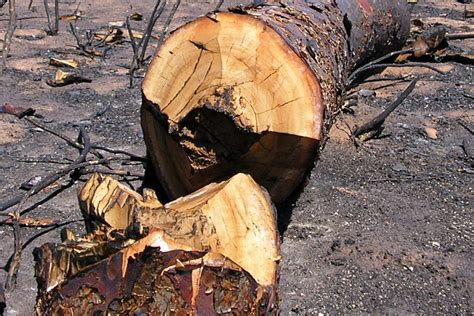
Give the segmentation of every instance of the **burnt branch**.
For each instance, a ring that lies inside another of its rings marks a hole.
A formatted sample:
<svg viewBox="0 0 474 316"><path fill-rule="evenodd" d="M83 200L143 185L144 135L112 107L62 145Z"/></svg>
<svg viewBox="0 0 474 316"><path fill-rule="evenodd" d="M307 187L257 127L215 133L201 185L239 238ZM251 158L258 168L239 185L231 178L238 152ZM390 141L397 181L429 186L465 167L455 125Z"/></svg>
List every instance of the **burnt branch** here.
<svg viewBox="0 0 474 316"><path fill-rule="evenodd" d="M158 19L161 15L166 5L166 1L157 0L148 22L145 34L144 34L139 43L136 43L130 24L129 18L127 16L127 27L132 44L133 54L132 60L129 71L130 79L129 87L131 88L133 85L133 78L135 71L139 69L143 66L145 54L151 33Z"/></svg>
<svg viewBox="0 0 474 316"><path fill-rule="evenodd" d="M219 11L221 7L223 4L224 0L220 0L216 6L215 10L213 11Z"/></svg>
<svg viewBox="0 0 474 316"><path fill-rule="evenodd" d="M358 137L362 135L370 132L375 131L382 127L387 117L407 98L411 93L414 89L420 77L416 77L408 86L397 98L397 99L388 106L384 111L374 118L368 122L357 128L352 133L354 137Z"/></svg>
<svg viewBox="0 0 474 316"><path fill-rule="evenodd" d="M20 213L23 206L30 197L39 192L58 180L71 172L81 168L80 165L86 161L87 154L90 152L91 146L90 139L83 125L81 124L78 138L83 147L80 151L79 157L68 167L48 177L36 185L30 188L28 192L22 196L18 206L13 214L14 253L11 265L8 273L6 285L7 292L15 289L18 270L20 265L22 251L21 230L20 221L21 213Z"/></svg>
<svg viewBox="0 0 474 316"><path fill-rule="evenodd" d="M57 35L58 34L59 22L59 1L57 0L54 1L54 25L51 19L51 13L50 15L48 0L44 0L44 6L47 19L48 27L47 34L53 36Z"/></svg>

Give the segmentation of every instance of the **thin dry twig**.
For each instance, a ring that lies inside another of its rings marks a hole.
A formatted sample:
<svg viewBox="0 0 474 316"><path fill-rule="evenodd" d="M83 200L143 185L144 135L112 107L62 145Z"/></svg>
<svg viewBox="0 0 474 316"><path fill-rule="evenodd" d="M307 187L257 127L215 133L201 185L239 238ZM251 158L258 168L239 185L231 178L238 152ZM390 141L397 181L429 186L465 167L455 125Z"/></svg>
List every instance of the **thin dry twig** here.
<svg viewBox="0 0 474 316"><path fill-rule="evenodd" d="M159 50L164 41L165 38L169 30L169 27L179 6L181 2L181 0L177 0L170 13L166 21L163 26L162 32L160 34L158 43L156 48L156 52L157 54Z"/></svg>
<svg viewBox="0 0 474 316"><path fill-rule="evenodd" d="M106 169L98 168L94 168L92 169L84 169L79 171L79 174L84 175L90 174L97 173L108 175L115 175L123 177L131 177L135 178L142 179L144 178L144 174L136 173L126 170Z"/></svg>
<svg viewBox="0 0 474 316"><path fill-rule="evenodd" d="M386 64L375 64L368 66L363 69L364 72L368 70L380 68L395 67L401 68L406 67L421 67L429 69L434 71L440 74L445 74L444 72L433 66L429 65L425 63L409 63L399 64L393 63L390 63ZM349 88L352 87L356 79L355 77L351 79L349 79Z"/></svg>
<svg viewBox="0 0 474 316"><path fill-rule="evenodd" d="M134 41L132 31L130 25L129 19L127 17L127 28L131 39L132 47L134 54L132 58L132 62L129 70L130 80L129 87L131 88L133 85L133 79L135 71L141 68L144 64L147 59L146 56L146 52L150 37L153 30L154 26L159 18L162 14L166 6L167 1L158 0L151 15L145 34L141 40L138 44ZM169 14L163 26L161 33L160 33L156 51L157 53L161 46L169 30L169 27L179 6L180 6L181 0L177 0L171 9Z"/></svg>
<svg viewBox="0 0 474 316"><path fill-rule="evenodd" d="M130 89L133 85L133 78L135 71L139 69L143 66L145 53L147 48L148 43L155 24L163 12L166 6L167 1L165 0L162 3L161 0L157 0L148 22L145 34L138 43L136 43L130 24L129 18L127 16L126 22L129 35L132 44L133 54L132 60L129 71L130 80L129 85Z"/></svg>
<svg viewBox="0 0 474 316"><path fill-rule="evenodd" d="M20 218L20 212L24 204L25 204L29 197L39 192L62 177L68 174L73 170L80 169L78 166L85 162L87 155L91 148L90 139L83 125L80 126L79 139L84 146L75 162L70 166L55 174L47 178L31 188L22 198L12 217L13 221L14 247L14 254L7 277L6 290L10 292L15 289L18 270L21 260L22 248Z"/></svg>
<svg viewBox="0 0 474 316"><path fill-rule="evenodd" d="M6 66L6 63L10 50L13 34L16 28L16 1L14 0L10 0L9 3L9 21L8 25L7 30L4 37L2 53L2 61L0 65L0 76L2 75L4 70Z"/></svg>
<svg viewBox="0 0 474 316"><path fill-rule="evenodd" d="M217 5L214 11L219 11L221 7L223 4L224 0L220 0Z"/></svg>
<svg viewBox="0 0 474 316"><path fill-rule="evenodd" d="M79 163L73 163L58 172L45 177L46 178L32 188L33 190L31 196L36 194L40 192L47 187L77 169L80 169L88 166L99 165L105 165L110 162L114 160L121 160L117 157L109 157L96 160L90 160ZM25 194L20 194L6 201L0 203L0 212L2 212L13 206L14 206L21 202Z"/></svg>
<svg viewBox="0 0 474 316"><path fill-rule="evenodd" d="M44 0L44 5L47 19L48 23L48 29L47 34L50 35L54 36L58 34L59 24L59 1L55 0L54 5L55 5L54 10L54 25L52 25L51 16L50 16L48 0Z"/></svg>
<svg viewBox="0 0 474 316"><path fill-rule="evenodd" d="M114 154L120 154L128 156L132 161L136 161L145 162L146 158L142 156L138 155L122 150L116 149L112 149L101 145L91 144L91 154L92 154L99 158L103 158L103 155L97 152L97 150L103 151ZM71 146L77 149L84 149L83 145L73 140L65 135L54 130L30 118L25 116L23 119L35 126L42 129L47 132L65 141Z"/></svg>
<svg viewBox="0 0 474 316"><path fill-rule="evenodd" d="M54 35L56 35L58 34L59 26L59 0L55 0L55 18L54 31Z"/></svg>
<svg viewBox="0 0 474 316"><path fill-rule="evenodd" d="M364 72L369 69L373 69L372 66L397 55L408 53L413 53L414 49L410 48L408 49L404 49L392 52L389 53L366 64L357 69L350 75L348 79L349 83L349 87L352 87L351 86L358 77L358 76Z"/></svg>
<svg viewBox="0 0 474 316"><path fill-rule="evenodd" d="M396 100L389 105L384 111L370 121L355 129L352 134L356 137L358 137L369 132L377 130L382 127L383 124L388 116L407 98L414 89L420 77L415 77L417 78L413 79L406 89L398 96Z"/></svg>

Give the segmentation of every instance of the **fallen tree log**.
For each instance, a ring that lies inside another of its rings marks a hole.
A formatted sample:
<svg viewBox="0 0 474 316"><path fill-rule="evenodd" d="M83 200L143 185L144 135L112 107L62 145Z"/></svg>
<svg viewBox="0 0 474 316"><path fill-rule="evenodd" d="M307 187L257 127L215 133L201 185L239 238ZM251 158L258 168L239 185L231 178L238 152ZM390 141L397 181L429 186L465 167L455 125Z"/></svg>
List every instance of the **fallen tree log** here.
<svg viewBox="0 0 474 316"><path fill-rule="evenodd" d="M63 244L46 244L35 250L36 270L38 293L36 308L37 314L62 314L69 315L102 313L109 314L193 314L206 315L232 313L260 315L267 313L274 314L278 313L277 283L277 266L280 259L279 240L276 228L275 212L268 195L250 176L239 174L224 182L211 184L190 195L164 205L158 201L153 191L147 189L142 196L108 177L95 174L78 194L88 233L85 237L79 238L70 233L64 233Z"/></svg>
<svg viewBox="0 0 474 316"><path fill-rule="evenodd" d="M213 13L195 20L179 28L165 41L152 61L143 83L142 124L149 157L162 187L171 199L185 195L213 181L220 181L240 172L249 174L269 191L274 202L282 202L293 192L308 171L334 119L334 113L341 103L340 97L351 72L365 62L391 51L401 48L409 33L409 17L405 0L388 1L382 0L295 0L237 8L228 13Z"/></svg>

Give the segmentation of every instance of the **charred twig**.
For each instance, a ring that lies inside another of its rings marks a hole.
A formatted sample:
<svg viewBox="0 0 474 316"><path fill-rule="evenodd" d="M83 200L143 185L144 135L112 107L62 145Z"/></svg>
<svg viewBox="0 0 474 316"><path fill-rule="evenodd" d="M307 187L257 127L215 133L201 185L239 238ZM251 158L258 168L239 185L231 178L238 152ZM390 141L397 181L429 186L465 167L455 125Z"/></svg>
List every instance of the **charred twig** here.
<svg viewBox="0 0 474 316"><path fill-rule="evenodd" d="M389 105L384 111L370 121L355 129L352 134L356 137L366 134L372 131L375 131L381 128L386 119L404 100L408 97L415 87L420 77L418 77L411 81L411 82L405 90L398 96L396 100Z"/></svg>
<svg viewBox="0 0 474 316"><path fill-rule="evenodd" d="M16 20L19 21L24 20L37 19L46 18L43 16L27 16L23 17L17 17ZM0 23L1 22L9 21L9 17L8 19L0 19Z"/></svg>
<svg viewBox="0 0 474 316"><path fill-rule="evenodd" d="M104 157L95 150L99 150L114 154L122 154L130 157L131 161L139 161L143 162L146 161L146 158L123 150L113 149L101 145L91 144L91 154L92 154L99 158L103 158ZM73 140L65 135L53 130L48 127L33 120L25 116L25 120L34 125L57 137L61 138L74 148L81 150L84 148L83 145Z"/></svg>
<svg viewBox="0 0 474 316"><path fill-rule="evenodd" d="M66 168L52 176L47 178L31 188L26 194L22 196L21 200L13 215L14 250L14 253L12 261L8 274L6 285L7 291L15 290L17 274L21 259L22 248L21 235L20 218L21 214L20 213L21 209L30 196L34 195L70 172L74 170L79 169L78 165L84 163L91 148L90 139L85 130L84 126L80 126L79 138L84 147L81 151L79 156L71 166L75 167L70 171L70 167Z"/></svg>
<svg viewBox="0 0 474 316"><path fill-rule="evenodd" d="M55 18L54 31L54 35L56 35L58 34L59 26L59 0L55 0Z"/></svg>
<svg viewBox="0 0 474 316"><path fill-rule="evenodd" d="M55 13L54 20L54 25L52 24L51 17L49 10L49 7L48 0L44 0L44 6L46 14L48 25L48 29L47 34L53 36L58 34L59 22L59 0L55 0L54 6L55 4L54 13Z"/></svg>
<svg viewBox="0 0 474 316"><path fill-rule="evenodd" d="M144 179L144 175L139 173L134 173L127 170L104 169L103 169L94 168L92 169L85 170L80 170L78 174L85 175L94 173L98 173L106 175L115 175L125 177L132 177L140 179Z"/></svg>
<svg viewBox="0 0 474 316"><path fill-rule="evenodd" d="M6 62L9 53L12 40L13 34L16 28L16 5L15 0L10 0L9 3L9 21L8 25L7 30L5 33L3 44L2 53L2 61L0 65L0 76L2 75L4 70L6 66Z"/></svg>
<svg viewBox="0 0 474 316"><path fill-rule="evenodd" d="M427 68L436 72L440 74L445 74L444 72L433 66L423 63L408 63L402 64L390 63L388 64L375 64L368 66L363 69L364 72L368 70L380 68L393 67L400 67L398 68L407 67L420 67ZM350 82L349 87L353 87L356 78L351 75L349 79ZM361 72L357 73L360 74Z"/></svg>
<svg viewBox="0 0 474 316"><path fill-rule="evenodd" d="M160 48L163 43L164 39L166 36L173 18L181 2L181 0L177 0L170 13L166 21L163 26L162 32L160 34L159 39L156 50L156 54L158 52Z"/></svg>
<svg viewBox="0 0 474 316"><path fill-rule="evenodd" d="M135 161L145 162L147 161L146 157L141 156L122 150L117 149L113 149L98 145L92 145L92 149L101 150L109 153L116 154L122 154L127 156L130 157L130 160Z"/></svg>
<svg viewBox="0 0 474 316"><path fill-rule="evenodd" d="M0 281L0 315L2 315L6 306L6 302L4 292L4 288L2 283Z"/></svg>
<svg viewBox="0 0 474 316"><path fill-rule="evenodd" d="M36 194L40 192L47 187L63 177L74 171L74 170L83 168L88 166L99 165L103 165L108 163L113 160L118 160L118 157L109 157L96 160L90 160L79 163L78 162L70 164L70 165L56 173L54 173L46 177L42 181L32 188L31 196ZM26 194L20 194L4 202L0 203L0 212L4 211L11 207L20 203L23 198Z"/></svg>
<svg viewBox="0 0 474 316"><path fill-rule="evenodd" d="M84 149L84 145L77 142L67 136L52 129L28 117L32 115L36 115L34 110L30 108L25 110L16 108L10 105L7 110L5 110L6 104L3 108L3 112L17 117L25 120L35 126L42 129L47 132L65 141L71 146L77 149L82 150ZM104 156L97 152L98 150L103 151L114 154L120 154L125 155L129 157L131 161L136 161L145 162L147 158L122 150L116 149L112 149L101 145L91 144L91 148L90 153L94 155L100 159Z"/></svg>
<svg viewBox="0 0 474 316"><path fill-rule="evenodd" d="M214 11L219 11L224 1L225 0L220 0L217 5Z"/></svg>
<svg viewBox="0 0 474 316"><path fill-rule="evenodd" d="M392 52L387 54L368 63L355 70L349 77L348 79L349 83L349 87L352 87L352 85L359 75L369 69L374 69L371 67L383 61L393 57L397 55L408 53L413 53L414 49L410 48L409 49L405 49Z"/></svg>
<svg viewBox="0 0 474 316"><path fill-rule="evenodd" d="M166 1L157 0L155 4L154 8L149 19L145 34L138 43L136 43L130 24L128 16L126 21L130 39L132 44L133 53L132 62L130 66L129 72L130 78L130 89L133 85L133 76L136 70L142 67L149 39L153 30L154 26L164 10L166 5Z"/></svg>
<svg viewBox="0 0 474 316"><path fill-rule="evenodd" d="M131 64L129 72L130 78L130 82L129 86L132 87L133 85L133 79L135 71L141 68L146 60L146 52L149 40L154 26L159 18L162 14L166 6L167 1L165 0L162 2L158 0L151 15L146 31L144 35L138 44L134 40L132 31L130 25L129 19L127 17L127 28L131 39L132 47L134 53ZM173 18L182 0L177 0L173 6L163 26L163 28L160 34L157 46L156 51L160 48L168 31Z"/></svg>
<svg viewBox="0 0 474 316"><path fill-rule="evenodd" d="M17 159L16 161L20 162L38 164L36 163L41 163L56 164L67 165L71 163L71 162L66 161L62 161L46 159Z"/></svg>
<svg viewBox="0 0 474 316"><path fill-rule="evenodd" d="M86 56L90 57L94 57L98 56L103 57L105 58L105 54L106 54L109 48L107 47L104 51L96 50L96 48L100 45L105 43L96 44L98 45L93 45L94 37L91 31L87 30L85 35L86 41L84 44L81 39L77 33L75 25L71 23L69 23L69 27L71 32L75 38L78 49L86 55ZM107 38L106 36L105 39Z"/></svg>
<svg viewBox="0 0 474 316"><path fill-rule="evenodd" d="M459 120L461 119L457 120L458 124L462 126L465 129L472 135L474 135L474 130L471 128L461 120Z"/></svg>

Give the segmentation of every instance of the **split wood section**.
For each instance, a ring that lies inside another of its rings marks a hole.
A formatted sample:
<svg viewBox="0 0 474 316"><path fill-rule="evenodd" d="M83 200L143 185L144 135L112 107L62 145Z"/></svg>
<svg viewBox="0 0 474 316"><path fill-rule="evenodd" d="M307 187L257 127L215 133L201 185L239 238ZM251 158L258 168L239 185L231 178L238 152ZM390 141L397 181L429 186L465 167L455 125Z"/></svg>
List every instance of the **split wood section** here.
<svg viewBox="0 0 474 316"><path fill-rule="evenodd" d="M240 173L225 182L211 184L194 193L164 205L158 201L153 191L147 189L142 196L109 177L95 174L79 193L80 206L85 219L88 235L78 238L68 231L63 232L63 244L46 244L35 250L36 274L39 287L36 310L38 314L93 314L99 311L109 314L132 314L136 313L167 314L171 313L208 315L226 313L254 314L277 313L278 302L276 293L277 275L277 265L280 259L279 239L276 227L275 212L268 194L249 176Z"/></svg>
<svg viewBox="0 0 474 316"><path fill-rule="evenodd" d="M245 8L233 13L213 13L180 27L165 41L149 67L143 85L142 125L150 160L165 191L172 199L185 195L213 181L220 181L240 172L249 174L269 191L274 202L282 202L294 191L312 164L316 154L330 127L349 73L360 63L387 50L400 48L408 34L409 20L404 1L375 1L369 0L309 1L296 0L286 5L276 4ZM375 19L385 17L380 23Z"/></svg>

